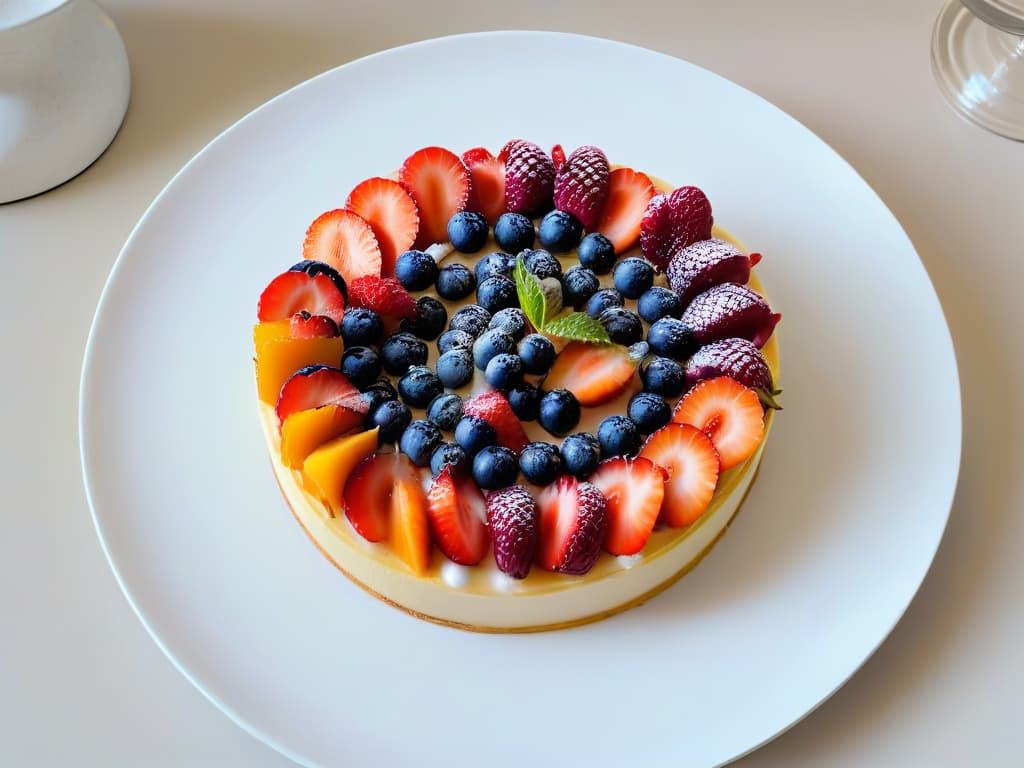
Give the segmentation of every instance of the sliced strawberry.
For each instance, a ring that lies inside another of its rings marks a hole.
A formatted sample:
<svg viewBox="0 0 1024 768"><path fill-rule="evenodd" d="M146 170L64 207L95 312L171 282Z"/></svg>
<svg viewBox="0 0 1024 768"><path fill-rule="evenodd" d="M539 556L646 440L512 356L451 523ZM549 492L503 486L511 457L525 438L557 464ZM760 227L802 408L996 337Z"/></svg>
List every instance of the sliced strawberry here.
<svg viewBox="0 0 1024 768"><path fill-rule="evenodd" d="M351 474L344 487L345 515L358 533L368 541L377 542L386 540L390 534L391 522L391 497L399 464L402 454L374 454L363 460Z"/></svg>
<svg viewBox="0 0 1024 768"><path fill-rule="evenodd" d="M696 521L706 510L714 494L719 474L719 457L710 439L701 431L690 425L670 423L650 436L639 454L665 470L668 476L659 520L671 527L685 527Z"/></svg>
<svg viewBox="0 0 1024 768"><path fill-rule="evenodd" d="M549 391L556 389L567 389L573 393L581 405L587 407L602 404L612 399L626 388L633 379L637 371L636 363L630 359L623 346L574 341L568 344L558 355L552 368L544 382L544 388Z"/></svg>
<svg viewBox="0 0 1024 768"><path fill-rule="evenodd" d="M474 416L482 419L492 426L496 431L499 444L519 453L529 441L518 418L513 411L507 399L499 391L490 391L474 396L465 402L463 412L465 416Z"/></svg>
<svg viewBox="0 0 1024 768"><path fill-rule="evenodd" d="M349 285L355 278L366 275L380 275L382 261L380 247L370 225L356 213L346 210L336 209L324 213L312 222L307 231L303 246L304 259L323 262L336 269Z"/></svg>
<svg viewBox="0 0 1024 768"><path fill-rule="evenodd" d="M588 229L592 229L600 219L608 194L610 169L606 154L595 146L582 146L570 153L563 166L558 172L554 181L553 198L556 208L572 214Z"/></svg>
<svg viewBox="0 0 1024 768"><path fill-rule="evenodd" d="M339 334L338 325L329 317L321 315L312 315L305 310L292 315L290 322L290 336L294 339L307 338L334 337Z"/></svg>
<svg viewBox="0 0 1024 768"><path fill-rule="evenodd" d="M559 144L555 144L552 148L551 153L551 157L556 170L556 172L561 170L566 161L566 155L563 147Z"/></svg>
<svg viewBox="0 0 1024 768"><path fill-rule="evenodd" d="M297 271L288 271L274 278L266 287L260 297L258 305L258 318L260 322L271 322L281 320L289 320L296 313L305 311L313 315L322 315L330 318L336 323L340 323L345 307L345 299L341 291L332 279L327 274L310 274Z"/></svg>
<svg viewBox="0 0 1024 768"><path fill-rule="evenodd" d="M621 254L634 246L640 236L642 219L648 204L657 191L648 175L629 168L616 168L609 176L608 196L603 211L595 229L605 235L614 245L616 254Z"/></svg>
<svg viewBox="0 0 1024 768"><path fill-rule="evenodd" d="M456 213L464 209L468 198L470 183L469 171L458 156L446 149L434 146L420 149L405 160L399 172L399 181L415 201L420 213L420 226L415 243L415 248L424 249L433 244L448 241L447 225L450 218Z"/></svg>
<svg viewBox="0 0 1024 768"><path fill-rule="evenodd" d="M489 540L486 523L486 501L476 484L468 477L453 479L450 466L445 466L433 483L427 495L429 519L434 538L442 552L454 562L465 565L477 565L488 552Z"/></svg>
<svg viewBox="0 0 1024 768"><path fill-rule="evenodd" d="M674 411L673 422L693 425L709 436L719 454L721 465L723 471L742 463L754 453L764 436L763 407L756 391L744 386L730 377L723 376L699 381L682 399Z"/></svg>
<svg viewBox="0 0 1024 768"><path fill-rule="evenodd" d="M344 207L356 213L369 224L376 238L381 254L381 276L393 276L395 262L399 255L412 247L419 229L419 212L413 199L396 180L379 177L373 177L358 184L350 193Z"/></svg>
<svg viewBox="0 0 1024 768"><path fill-rule="evenodd" d="M280 424L292 413L331 404L365 413L367 406L359 391L339 369L324 364L315 364L303 368L295 372L282 386L276 405L276 412Z"/></svg>
<svg viewBox="0 0 1024 768"><path fill-rule="evenodd" d="M596 486L567 475L543 489L537 500L540 516L540 541L537 554L538 564L545 569L575 575L583 575L590 571L600 554L608 523L606 499Z"/></svg>
<svg viewBox="0 0 1024 768"><path fill-rule="evenodd" d="M351 306L371 309L383 318L395 320L400 319L415 320L418 315L418 308L415 300L395 278L383 278L371 276L365 276L352 281L349 287Z"/></svg>
<svg viewBox="0 0 1024 768"><path fill-rule="evenodd" d="M525 578L528 574L537 549L539 533L539 512L536 501L531 493L521 485L514 485L488 493L486 501L487 524L493 541L493 548L496 564L501 572L518 579Z"/></svg>
<svg viewBox="0 0 1024 768"><path fill-rule="evenodd" d="M465 209L482 213L492 226L505 210L505 170L504 163L496 158L485 148L477 147L462 154L462 161L469 170L471 179L469 197Z"/></svg>
<svg viewBox="0 0 1024 768"><path fill-rule="evenodd" d="M713 224L711 204L703 191L696 187L679 187L668 194L656 195L649 201L641 221L640 242L642 254L658 268L665 271L676 251L695 242L710 238Z"/></svg>
<svg viewBox="0 0 1024 768"><path fill-rule="evenodd" d="M520 139L514 139L506 144L499 153L498 159L505 164L505 206L507 210L531 215L550 205L553 192L556 170L552 159L536 144Z"/></svg>
<svg viewBox="0 0 1024 768"><path fill-rule="evenodd" d="M641 551L652 533L660 512L665 492L666 472L647 458L635 458L616 457L603 461L589 480L604 494L607 503L608 527L603 545L605 550L614 555L632 555Z"/></svg>

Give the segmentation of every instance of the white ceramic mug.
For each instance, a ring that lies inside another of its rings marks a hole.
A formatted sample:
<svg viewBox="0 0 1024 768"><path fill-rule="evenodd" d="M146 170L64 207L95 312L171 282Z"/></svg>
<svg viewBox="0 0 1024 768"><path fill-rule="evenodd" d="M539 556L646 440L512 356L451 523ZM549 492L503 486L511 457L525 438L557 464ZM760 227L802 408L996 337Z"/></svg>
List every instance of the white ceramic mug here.
<svg viewBox="0 0 1024 768"><path fill-rule="evenodd" d="M117 133L127 108L130 87L129 66L123 42L111 19L91 0L0 0L0 203L14 201L50 189L78 174L102 154Z"/></svg>

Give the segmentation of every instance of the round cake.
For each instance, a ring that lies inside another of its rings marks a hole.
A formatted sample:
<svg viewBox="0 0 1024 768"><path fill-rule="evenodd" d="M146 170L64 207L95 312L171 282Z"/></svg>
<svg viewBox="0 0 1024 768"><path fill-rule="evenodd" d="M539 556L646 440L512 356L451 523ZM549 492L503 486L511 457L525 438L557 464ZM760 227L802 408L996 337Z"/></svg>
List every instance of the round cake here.
<svg viewBox="0 0 1024 768"><path fill-rule="evenodd" d="M394 176L369 178L353 188L343 207L320 214L306 231L302 260L271 280L260 297L254 337L259 409L275 476L292 513L322 553L353 581L377 597L422 619L478 631L514 632L557 628L597 620L645 601L693 568L727 530L755 478L778 403L777 321L751 268L761 260L714 223L709 199L694 185L675 188L632 168L610 164L603 150L587 145L567 154L516 138L496 155L480 147L458 155L437 146L414 151Z"/></svg>

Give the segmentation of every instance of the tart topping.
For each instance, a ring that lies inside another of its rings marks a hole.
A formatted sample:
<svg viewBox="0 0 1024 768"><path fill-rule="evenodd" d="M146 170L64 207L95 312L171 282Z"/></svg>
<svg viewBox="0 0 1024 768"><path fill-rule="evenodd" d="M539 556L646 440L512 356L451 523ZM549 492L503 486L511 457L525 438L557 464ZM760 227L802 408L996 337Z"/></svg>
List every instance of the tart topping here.
<svg viewBox="0 0 1024 768"><path fill-rule="evenodd" d="M752 455L764 436L763 410L757 393L731 378L725 376L704 380L695 385L679 403L673 416L674 422L694 425L710 437L719 455L723 471L741 463Z"/></svg>
<svg viewBox="0 0 1024 768"><path fill-rule="evenodd" d="M553 192L556 171L553 161L541 148L533 143L518 138L507 143L499 153L498 160L505 163L505 210L529 215L539 211L550 204Z"/></svg>
<svg viewBox="0 0 1024 768"><path fill-rule="evenodd" d="M679 187L669 194L657 195L650 200L641 221L639 241L643 255L657 267L662 270L666 269L676 251L698 241L710 238L713 221L711 206L703 191L695 186Z"/></svg>
<svg viewBox="0 0 1024 768"><path fill-rule="evenodd" d="M540 515L541 536L537 556L538 564L545 569L573 575L583 575L590 571L600 554L608 523L605 497L597 487L587 482L581 482L567 474L543 490L537 499Z"/></svg>
<svg viewBox="0 0 1024 768"><path fill-rule="evenodd" d="M700 345L726 338L738 337L750 340L759 348L767 342L781 316L772 312L766 301L749 287L733 283L725 283L713 287L696 296L685 310L681 318L683 323L692 329L695 339Z"/></svg>
<svg viewBox="0 0 1024 768"><path fill-rule="evenodd" d="M605 403L614 398L631 384L636 374L636 363L630 359L625 348L617 345L599 345L578 341L568 344L557 357L545 381L545 388L551 390L566 389L574 394L580 405L590 407Z"/></svg>
<svg viewBox="0 0 1024 768"><path fill-rule="evenodd" d="M400 254L412 247L419 229L419 213L415 202L401 185L392 179L374 177L363 181L351 191L345 204L345 208L359 215L371 227L380 250L381 262L380 274L386 277L393 276L395 262Z"/></svg>
<svg viewBox="0 0 1024 768"><path fill-rule="evenodd" d="M608 195L600 218L596 225L595 229L610 241L616 253L621 254L634 246L640 236L642 219L648 204L655 194L655 187L647 175L629 168L618 168L610 172L608 184Z"/></svg>
<svg viewBox="0 0 1024 768"><path fill-rule="evenodd" d="M740 338L728 338L702 346L685 364L686 388L691 388L699 381L720 376L727 376L756 391L766 407L779 408L774 398L779 393L774 389L771 371L761 351L750 341Z"/></svg>
<svg viewBox="0 0 1024 768"><path fill-rule="evenodd" d="M285 383L282 388L276 404L276 413L280 424L292 413L326 405L340 405L363 414L366 410L366 406L357 389L339 369L324 364L315 364L303 368L294 373Z"/></svg>
<svg viewBox="0 0 1024 768"><path fill-rule="evenodd" d="M323 338L336 337L339 333L337 324L329 317L321 315L312 316L308 311L302 311L293 315L289 324L290 336L294 339Z"/></svg>
<svg viewBox="0 0 1024 768"><path fill-rule="evenodd" d="M608 195L610 170L607 158L603 151L593 146L581 146L568 155L563 166L558 171L554 182L553 197L556 209L572 214L585 228L592 229L599 221Z"/></svg>
<svg viewBox="0 0 1024 768"><path fill-rule="evenodd" d="M489 540L486 522L486 503L483 495L471 479L464 477L454 478L450 466L445 466L434 481L428 493L428 513L434 538L442 552L451 560L462 565L477 565L487 553Z"/></svg>
<svg viewBox="0 0 1024 768"><path fill-rule="evenodd" d="M355 278L367 275L379 276L381 272L382 258L380 247L371 227L361 216L349 210L335 209L322 214L309 225L303 245L303 259L323 262L336 269L349 285Z"/></svg>
<svg viewBox="0 0 1024 768"><path fill-rule="evenodd" d="M466 210L482 213L490 224L494 225L498 219L505 211L505 170L504 163L496 158L486 148L479 147L463 152L462 159L470 174L470 189Z"/></svg>
<svg viewBox="0 0 1024 768"><path fill-rule="evenodd" d="M488 494L486 502L487 523L493 540L495 561L500 571L514 578L523 579L528 575L537 548L539 536L539 511L534 497L523 486L515 485Z"/></svg>
<svg viewBox="0 0 1024 768"><path fill-rule="evenodd" d="M528 442L527 438L521 423L513 411L508 401L500 392L492 391L474 396L464 403L464 415L479 418L488 424L495 430L498 444L517 452L521 450Z"/></svg>
<svg viewBox="0 0 1024 768"><path fill-rule="evenodd" d="M446 241L447 225L452 216L465 208L470 188L470 176L469 171L458 156L446 149L437 146L422 148L406 159L399 172L399 181L412 197L419 209L420 225L414 246L423 249L433 244Z"/></svg>
<svg viewBox="0 0 1024 768"><path fill-rule="evenodd" d="M683 305L688 305L696 295L714 286L727 282L745 284L749 278L751 266L761 259L758 254L747 256L730 244L717 238L699 241L680 249L673 255L667 270L667 275L670 286L678 294Z"/></svg>
<svg viewBox="0 0 1024 768"><path fill-rule="evenodd" d="M684 527L690 525L704 514L713 496L719 476L719 458L714 446L708 436L691 425L673 423L667 425L650 436L640 453L640 457L647 458L667 472L665 493L659 520L671 527Z"/></svg>
<svg viewBox="0 0 1024 768"><path fill-rule="evenodd" d="M418 311L416 302L395 278L382 278L374 276L364 276L353 280L349 287L351 306L370 309L383 318L394 320L405 319L415 319Z"/></svg>
<svg viewBox="0 0 1024 768"><path fill-rule="evenodd" d="M258 321L269 322L280 320L290 320L297 312L307 312L312 316L325 316L337 323L341 322L346 306L343 293L329 275L321 273L311 275L306 272L294 271L287 271L276 277L269 283L260 296L258 307Z"/></svg>
<svg viewBox="0 0 1024 768"><path fill-rule="evenodd" d="M666 472L647 458L632 459L619 457L603 461L589 480L604 494L607 503L608 527L603 544L605 550L613 555L634 555L642 550L651 534L659 516L665 492Z"/></svg>

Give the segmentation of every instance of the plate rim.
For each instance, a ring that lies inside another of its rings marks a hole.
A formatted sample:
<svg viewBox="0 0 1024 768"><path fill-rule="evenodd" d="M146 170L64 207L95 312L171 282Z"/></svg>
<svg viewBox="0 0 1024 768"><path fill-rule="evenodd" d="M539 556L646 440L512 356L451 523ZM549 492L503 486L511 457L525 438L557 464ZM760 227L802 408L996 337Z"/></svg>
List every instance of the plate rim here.
<svg viewBox="0 0 1024 768"><path fill-rule="evenodd" d="M249 722L197 678L171 650L154 629L125 580L109 548L95 500L90 475L91 459L86 437L87 425L86 403L89 397L96 332L109 305L109 298L139 232L177 181L235 130L278 101L316 81L351 67L406 50L443 45L449 42L469 39L519 36L580 39L589 43L633 50L683 63L737 89L809 134L869 190L896 227L922 271L929 293L942 321L942 347L949 352L953 375L951 395L955 396L955 434L949 437L955 471L940 498L944 498L942 524L928 553L928 563L917 578L905 602L891 624L848 674L801 715L759 742L719 764L726 765L739 760L780 737L815 712L864 667L902 620L934 565L935 557L947 531L962 467L963 433L963 403L958 360L947 315L925 264L901 222L875 188L831 144L793 115L752 90L694 62L644 46L600 36L550 30L503 29L454 34L423 39L377 51L330 68L297 83L258 105L219 132L186 161L168 180L147 206L128 234L111 267L98 298L83 353L78 395L78 439L83 485L90 514L102 552L125 599L153 641L175 668L213 705L249 735L301 766L317 765Z"/></svg>

